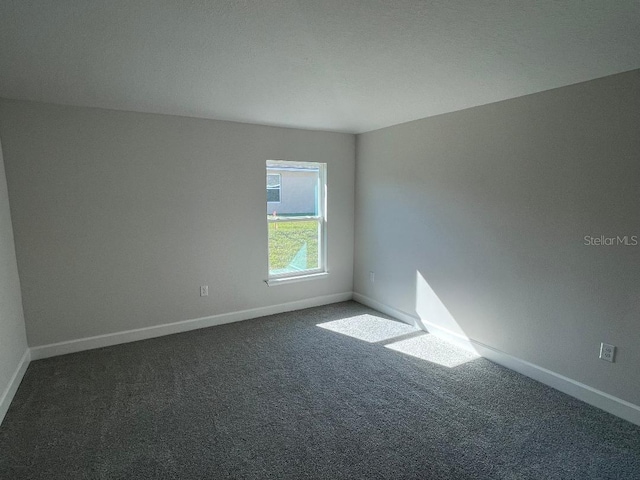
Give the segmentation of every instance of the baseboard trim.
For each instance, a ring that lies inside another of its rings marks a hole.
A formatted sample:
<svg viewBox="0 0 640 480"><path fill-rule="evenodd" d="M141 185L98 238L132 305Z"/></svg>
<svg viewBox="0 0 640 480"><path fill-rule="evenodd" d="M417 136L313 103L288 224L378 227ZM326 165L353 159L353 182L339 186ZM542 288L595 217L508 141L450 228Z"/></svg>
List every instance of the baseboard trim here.
<svg viewBox="0 0 640 480"><path fill-rule="evenodd" d="M180 321L172 323L95 336L51 344L33 347L31 349L31 360L37 360L72 353L142 340L204 328L246 320L286 312L350 300L354 297L351 291L280 304L215 315L199 318Z"/></svg>
<svg viewBox="0 0 640 480"><path fill-rule="evenodd" d="M30 351L27 347L16 369L9 382L9 383L0 397L0 424L1 424L6 414L18 388L23 378L31 359L30 355Z"/></svg>
<svg viewBox="0 0 640 480"><path fill-rule="evenodd" d="M362 294L354 292L353 295L353 300L364 305L402 321L410 325L420 328L418 317L407 313L389 306Z"/></svg>
<svg viewBox="0 0 640 480"><path fill-rule="evenodd" d="M358 302L404 322L424 329L431 333L466 349L474 351L483 357L498 364L522 374L589 404L637 425L640 425L640 406L634 404L552 371L516 357L472 339L467 338L431 323L422 321L415 315L396 309L364 295L354 292L353 299Z"/></svg>
<svg viewBox="0 0 640 480"><path fill-rule="evenodd" d="M547 385L571 396L623 419L640 426L640 406L619 398L580 382L547 369L510 355L480 342L471 340L476 352L485 358Z"/></svg>

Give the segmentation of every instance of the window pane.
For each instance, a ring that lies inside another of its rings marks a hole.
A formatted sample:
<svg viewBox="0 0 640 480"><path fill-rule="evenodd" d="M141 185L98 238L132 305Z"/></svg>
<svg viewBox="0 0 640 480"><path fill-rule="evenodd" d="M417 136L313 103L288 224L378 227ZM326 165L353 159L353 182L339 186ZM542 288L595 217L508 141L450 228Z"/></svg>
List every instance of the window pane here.
<svg viewBox="0 0 640 480"><path fill-rule="evenodd" d="M280 202L280 189L278 188L267 188L267 202Z"/></svg>
<svg viewBox="0 0 640 480"><path fill-rule="evenodd" d="M280 185L280 174L267 174L267 188L272 188L279 187Z"/></svg>
<svg viewBox="0 0 640 480"><path fill-rule="evenodd" d="M272 215L276 212L278 216L315 216L319 214L319 196L320 170L319 166L297 164L292 162L280 162L275 165L267 165L267 214ZM273 201L279 204L273 206Z"/></svg>
<svg viewBox="0 0 640 480"><path fill-rule="evenodd" d="M319 268L319 228L317 220L309 221L295 221L289 222L285 221L269 223L269 274L274 275L305 271Z"/></svg>
<svg viewBox="0 0 640 480"><path fill-rule="evenodd" d="M266 182L267 202L280 202L281 184L281 175L277 173L267 173L266 178Z"/></svg>
<svg viewBox="0 0 640 480"><path fill-rule="evenodd" d="M326 225L325 220L326 164L311 162L273 161L267 159L266 166L267 200L266 204L268 221L269 277L291 278L311 272L326 271L326 255L324 242ZM303 219L299 217L317 217L311 220Z"/></svg>

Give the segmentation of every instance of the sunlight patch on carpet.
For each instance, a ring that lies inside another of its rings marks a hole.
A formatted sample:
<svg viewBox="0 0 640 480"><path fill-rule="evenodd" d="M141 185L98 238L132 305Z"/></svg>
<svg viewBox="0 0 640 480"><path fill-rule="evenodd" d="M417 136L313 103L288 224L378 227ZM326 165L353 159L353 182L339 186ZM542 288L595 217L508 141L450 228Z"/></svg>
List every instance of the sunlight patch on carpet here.
<svg viewBox="0 0 640 480"><path fill-rule="evenodd" d="M397 321L385 319L368 314L364 314L319 324L318 327L371 343L380 342L419 331L416 327Z"/></svg>
<svg viewBox="0 0 640 480"><path fill-rule="evenodd" d="M462 349L447 342L433 335L427 334L420 336L392 343L385 345L386 348L450 368L455 367L476 359L480 357L479 355Z"/></svg>

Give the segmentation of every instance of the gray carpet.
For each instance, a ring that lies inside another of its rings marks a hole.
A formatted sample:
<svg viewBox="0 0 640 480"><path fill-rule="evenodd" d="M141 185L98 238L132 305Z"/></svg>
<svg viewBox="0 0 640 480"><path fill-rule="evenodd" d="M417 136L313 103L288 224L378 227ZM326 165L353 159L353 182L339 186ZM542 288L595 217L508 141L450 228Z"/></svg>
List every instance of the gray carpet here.
<svg viewBox="0 0 640 480"><path fill-rule="evenodd" d="M452 350L452 368L393 350L397 340L414 340L431 336L406 331L404 326L386 322L396 339L356 337L368 320L373 324L385 317L352 301L176 335L32 362L0 429L0 478L5 479L343 479L640 479L640 428L589 406L534 381L482 359L471 360ZM436 357L448 357L446 344L430 341Z"/></svg>

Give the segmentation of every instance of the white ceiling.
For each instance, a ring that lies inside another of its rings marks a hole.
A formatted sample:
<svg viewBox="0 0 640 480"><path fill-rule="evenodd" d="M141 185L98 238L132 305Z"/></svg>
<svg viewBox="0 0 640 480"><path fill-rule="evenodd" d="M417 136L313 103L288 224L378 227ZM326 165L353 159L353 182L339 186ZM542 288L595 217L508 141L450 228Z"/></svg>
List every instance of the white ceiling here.
<svg viewBox="0 0 640 480"><path fill-rule="evenodd" d="M0 93L2 97L129 110L358 133L416 119L550 89L640 67L640 0L625 0L111 0L0 0Z"/></svg>

